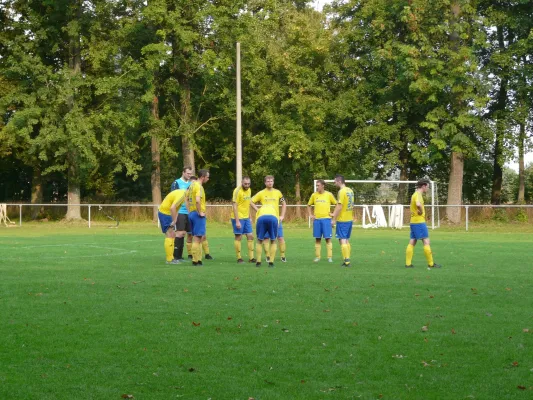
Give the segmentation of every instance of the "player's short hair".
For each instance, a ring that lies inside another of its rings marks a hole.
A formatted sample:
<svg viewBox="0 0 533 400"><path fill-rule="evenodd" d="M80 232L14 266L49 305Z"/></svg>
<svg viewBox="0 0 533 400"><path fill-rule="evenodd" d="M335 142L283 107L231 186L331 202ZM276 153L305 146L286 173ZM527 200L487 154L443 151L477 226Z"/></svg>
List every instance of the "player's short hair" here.
<svg viewBox="0 0 533 400"><path fill-rule="evenodd" d="M209 170L205 169L200 169L202 170L199 170L198 174L198 178L201 178L207 176L209 174Z"/></svg>
<svg viewBox="0 0 533 400"><path fill-rule="evenodd" d="M339 174L336 174L335 176L335 180L337 180L344 184L345 183L345 179L343 175Z"/></svg>
<svg viewBox="0 0 533 400"><path fill-rule="evenodd" d="M323 185L324 187L325 185L325 180L321 179L319 179L317 180L317 184L319 183Z"/></svg>
<svg viewBox="0 0 533 400"><path fill-rule="evenodd" d="M419 188L425 185L430 185L430 180L426 178L422 178L416 183L416 187Z"/></svg>
<svg viewBox="0 0 533 400"><path fill-rule="evenodd" d="M248 176L244 176L242 179L242 181L246 180L251 181L251 178Z"/></svg>
<svg viewBox="0 0 533 400"><path fill-rule="evenodd" d="M266 181L268 179L273 179L274 181L274 176L272 175L267 175L266 177L265 175L264 181Z"/></svg>
<svg viewBox="0 0 533 400"><path fill-rule="evenodd" d="M182 171L184 174L187 170L191 170L192 173L192 168L188 166L185 166Z"/></svg>
<svg viewBox="0 0 533 400"><path fill-rule="evenodd" d="M199 178L197 176L193 175L190 177L190 180L196 180Z"/></svg>

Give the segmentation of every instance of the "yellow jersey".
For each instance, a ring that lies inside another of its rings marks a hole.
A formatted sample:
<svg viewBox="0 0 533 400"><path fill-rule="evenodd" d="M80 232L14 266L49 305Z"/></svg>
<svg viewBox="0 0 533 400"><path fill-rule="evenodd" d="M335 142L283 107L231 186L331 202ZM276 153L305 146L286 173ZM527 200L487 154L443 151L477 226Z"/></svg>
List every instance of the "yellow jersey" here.
<svg viewBox="0 0 533 400"><path fill-rule="evenodd" d="M238 186L233 193L232 201L237 204L238 219L245 218L249 218L250 207L251 197L251 189L249 188L245 190L242 186ZM232 209L232 213L234 220L235 218L234 211Z"/></svg>
<svg viewBox="0 0 533 400"><path fill-rule="evenodd" d="M410 208L411 214L410 223L416 224L417 223L422 223L426 222L425 213L424 201L423 197L421 193L417 191L415 191L411 198ZM417 201L421 203L422 209L422 214L418 215Z"/></svg>
<svg viewBox="0 0 533 400"><path fill-rule="evenodd" d="M336 204L336 200L332 194L328 191L324 191L323 193L315 192L312 194L308 202L309 207L310 206L314 205L314 214L315 218L319 219L324 218L330 218L331 206Z"/></svg>
<svg viewBox="0 0 533 400"><path fill-rule="evenodd" d="M341 212L339 214L337 218L337 222L344 222L353 221L353 217L354 195L353 190L347 187L343 187L338 193L338 197L337 204L342 204Z"/></svg>
<svg viewBox="0 0 533 400"><path fill-rule="evenodd" d="M199 182L195 181L191 184L188 190L189 206L189 213L194 211L199 212L206 212L206 205L205 192L203 186ZM199 195L200 199L200 210L197 210L196 199Z"/></svg>
<svg viewBox="0 0 533 400"><path fill-rule="evenodd" d="M185 199L185 195L186 191L184 190L178 189L169 193L164 199L159 207L159 211L163 214L167 215L171 215L171 207L176 204L176 210L178 210L180 206L184 203Z"/></svg>
<svg viewBox="0 0 533 400"><path fill-rule="evenodd" d="M252 201L257 204L257 203L261 203L262 206L259 210L256 216L258 218L262 215L273 215L279 218L279 204L285 201L282 194L279 190L275 189L264 189L254 195Z"/></svg>

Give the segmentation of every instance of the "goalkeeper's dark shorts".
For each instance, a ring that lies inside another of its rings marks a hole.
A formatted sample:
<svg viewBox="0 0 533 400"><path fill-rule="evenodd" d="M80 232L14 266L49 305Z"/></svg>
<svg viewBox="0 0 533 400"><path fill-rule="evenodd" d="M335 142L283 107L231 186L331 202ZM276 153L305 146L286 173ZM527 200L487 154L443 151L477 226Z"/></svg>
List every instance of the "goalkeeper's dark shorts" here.
<svg viewBox="0 0 533 400"><path fill-rule="evenodd" d="M191 233L191 229L188 214L178 214L177 222L176 225L177 231L184 231L188 233Z"/></svg>

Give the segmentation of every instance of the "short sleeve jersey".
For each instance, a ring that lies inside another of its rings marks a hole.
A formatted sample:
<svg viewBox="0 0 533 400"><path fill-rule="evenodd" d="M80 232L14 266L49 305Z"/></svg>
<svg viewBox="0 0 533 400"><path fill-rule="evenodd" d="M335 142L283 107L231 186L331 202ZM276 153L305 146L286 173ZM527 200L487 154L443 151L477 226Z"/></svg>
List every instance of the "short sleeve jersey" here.
<svg viewBox="0 0 533 400"><path fill-rule="evenodd" d="M232 201L237 204L238 219L245 218L249 218L249 214L251 198L251 189L249 188L245 190L242 186L238 186L233 192ZM232 211L233 218L235 218L234 212Z"/></svg>
<svg viewBox="0 0 533 400"><path fill-rule="evenodd" d="M206 210L205 193L202 185L196 181L191 184L188 191L189 195L189 211L205 212ZM196 201L196 197L200 196L200 205L201 209L197 211Z"/></svg>
<svg viewBox="0 0 533 400"><path fill-rule="evenodd" d="M347 187L343 187L338 193L338 197L337 204L341 204L342 208L337 218L337 222L345 222L352 221L353 218L354 195L353 190Z"/></svg>
<svg viewBox="0 0 533 400"><path fill-rule="evenodd" d="M411 198L410 208L411 214L410 223L422 223L426 222L425 213L424 201L423 197L421 193L417 191L415 191ZM421 203L422 207L422 215L418 215L418 209L416 205L417 201Z"/></svg>
<svg viewBox="0 0 533 400"><path fill-rule="evenodd" d="M167 215L171 215L171 207L174 205L180 205L184 203L185 199L185 190L178 189L169 193L164 199L159 208L159 211L163 214Z"/></svg>
<svg viewBox="0 0 533 400"><path fill-rule="evenodd" d="M190 181L185 181L181 178L177 178L172 185L172 187L176 187L177 185L177 189L181 189L185 191L189 188L192 182ZM179 210L179 214L188 214L188 211L185 202L181 205L181 206Z"/></svg>
<svg viewBox="0 0 533 400"><path fill-rule="evenodd" d="M308 202L309 207L310 206L314 205L314 212L315 218L319 219L326 218L330 218L331 206L336 204L336 200L332 194L328 191L324 191L323 193L315 192L312 194Z"/></svg>
<svg viewBox="0 0 533 400"><path fill-rule="evenodd" d="M280 202L285 202L282 194L279 190L275 189L270 190L264 189L254 195L252 201L257 204L257 203L261 203L262 207L259 210L256 216L258 218L263 215L273 215L279 218L279 206Z"/></svg>

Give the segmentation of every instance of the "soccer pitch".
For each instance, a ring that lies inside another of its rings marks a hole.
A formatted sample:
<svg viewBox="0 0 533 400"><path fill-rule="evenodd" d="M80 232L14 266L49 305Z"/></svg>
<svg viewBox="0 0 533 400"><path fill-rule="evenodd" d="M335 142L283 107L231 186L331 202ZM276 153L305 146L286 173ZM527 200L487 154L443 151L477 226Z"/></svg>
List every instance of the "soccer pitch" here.
<svg viewBox="0 0 533 400"><path fill-rule="evenodd" d="M204 260L204 267L164 264L163 236L155 225L123 224L117 229L68 227L60 224L40 225L27 224L21 228L0 228L0 399L298 399L524 399L533 397L533 261L533 235L526 231L512 233L516 228L477 228L470 232L441 229L430 232L435 261L444 265L441 270L428 270L420 243L415 247L414 269L404 269L409 230L354 230L352 238L352 268L342 268L339 244L334 240L334 264L326 263L324 244L321 263L314 263L314 240L308 227L285 225L288 263L279 263L279 250L275 268L236 264L231 226L208 224L208 237L214 261Z"/></svg>

